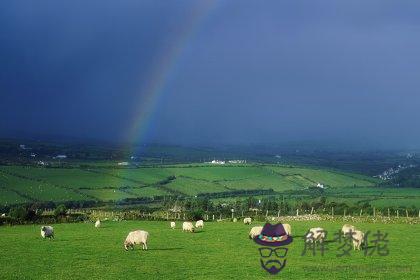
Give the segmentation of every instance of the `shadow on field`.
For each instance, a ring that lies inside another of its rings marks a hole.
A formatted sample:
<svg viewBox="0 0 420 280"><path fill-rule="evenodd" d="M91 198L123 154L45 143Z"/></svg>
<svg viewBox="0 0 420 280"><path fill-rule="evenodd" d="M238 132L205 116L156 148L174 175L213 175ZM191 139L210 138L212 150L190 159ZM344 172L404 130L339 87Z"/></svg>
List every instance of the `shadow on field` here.
<svg viewBox="0 0 420 280"><path fill-rule="evenodd" d="M204 233L206 231L194 231L194 234Z"/></svg>
<svg viewBox="0 0 420 280"><path fill-rule="evenodd" d="M334 243L338 241L333 240L326 240L323 242L328 243Z"/></svg>
<svg viewBox="0 0 420 280"><path fill-rule="evenodd" d="M152 251L168 251L177 250L181 250L185 248L180 247L178 248L152 248L147 250Z"/></svg>
<svg viewBox="0 0 420 280"><path fill-rule="evenodd" d="M306 241L306 236L304 235L293 235L292 238L293 236L294 240L299 240L303 242L305 239ZM332 240L325 240L324 243L334 243L338 241Z"/></svg>

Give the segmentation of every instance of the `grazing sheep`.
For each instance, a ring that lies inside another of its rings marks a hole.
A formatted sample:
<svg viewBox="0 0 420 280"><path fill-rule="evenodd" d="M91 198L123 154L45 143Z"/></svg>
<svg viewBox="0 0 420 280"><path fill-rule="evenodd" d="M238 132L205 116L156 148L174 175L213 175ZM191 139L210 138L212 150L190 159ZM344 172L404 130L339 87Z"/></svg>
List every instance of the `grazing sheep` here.
<svg viewBox="0 0 420 280"><path fill-rule="evenodd" d="M346 225L343 225L342 230L343 236L345 236L351 233L355 232L356 228L353 226L348 224L344 224Z"/></svg>
<svg viewBox="0 0 420 280"><path fill-rule="evenodd" d="M234 218L233 221L234 222L236 223L237 222L237 218Z"/></svg>
<svg viewBox="0 0 420 280"><path fill-rule="evenodd" d="M192 223L190 222L183 222L182 229L182 231L193 232L194 232L194 227Z"/></svg>
<svg viewBox="0 0 420 280"><path fill-rule="evenodd" d="M170 222L170 225L171 229L175 229L176 225L176 223L174 222Z"/></svg>
<svg viewBox="0 0 420 280"><path fill-rule="evenodd" d="M252 227L249 233L249 238L252 239L260 234L261 234L261 232L263 228L262 226L254 226L256 227Z"/></svg>
<svg viewBox="0 0 420 280"><path fill-rule="evenodd" d="M283 226L285 230L287 235L291 236L292 234L292 232L290 224L283 224Z"/></svg>
<svg viewBox="0 0 420 280"><path fill-rule="evenodd" d="M124 242L124 247L127 252L128 250L128 248L134 249L134 245L138 244L142 244L142 248L143 250L147 250L147 242L149 234L148 232L141 230L135 230L137 231L133 231L128 234Z"/></svg>
<svg viewBox="0 0 420 280"><path fill-rule="evenodd" d="M95 222L95 228L99 228L101 225L101 223L99 219Z"/></svg>
<svg viewBox="0 0 420 280"><path fill-rule="evenodd" d="M203 228L204 227L204 223L203 220L198 220L195 225L196 228Z"/></svg>
<svg viewBox="0 0 420 280"><path fill-rule="evenodd" d="M251 224L252 220L250 217L246 217L248 218L244 218L243 222L245 223L243 224Z"/></svg>
<svg viewBox="0 0 420 280"><path fill-rule="evenodd" d="M359 230L354 230L356 231L352 232L353 245L353 249L356 250L360 250L361 245L364 241L364 233Z"/></svg>
<svg viewBox="0 0 420 280"><path fill-rule="evenodd" d="M42 238L51 238L49 239L54 238L54 230L52 226L42 226L41 229L41 234Z"/></svg>
<svg viewBox="0 0 420 280"><path fill-rule="evenodd" d="M324 229L319 227L317 228L311 228L307 234L306 237L306 242L315 243L316 241L320 241L318 242L321 243L325 240L326 236L326 233Z"/></svg>

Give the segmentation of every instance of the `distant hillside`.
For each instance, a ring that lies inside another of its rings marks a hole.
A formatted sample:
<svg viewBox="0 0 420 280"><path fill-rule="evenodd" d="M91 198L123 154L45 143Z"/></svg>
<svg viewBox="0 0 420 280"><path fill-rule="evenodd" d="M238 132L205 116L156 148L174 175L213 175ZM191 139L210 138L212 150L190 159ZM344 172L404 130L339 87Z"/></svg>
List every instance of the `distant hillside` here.
<svg viewBox="0 0 420 280"><path fill-rule="evenodd" d="M120 145L105 143L69 143L63 142L55 143L30 140L0 140L0 164L6 164L10 165L17 164L33 164L39 161L45 161L54 162L54 157L58 155L66 155L67 160L58 162L62 165L71 165L102 161L126 161L139 166L152 165L207 162L215 159L220 160L245 160L249 163L280 164L302 165L312 167L324 167L351 172L359 173L371 176L377 175L388 169L402 164L407 165L420 163L420 157L415 153L392 151L375 151L333 150L321 149L308 143L306 147L296 147L284 145L229 145L213 147L199 146L187 146L155 144L145 144L136 146Z"/></svg>
<svg viewBox="0 0 420 280"><path fill-rule="evenodd" d="M326 189L336 189L360 187L373 187L377 183L376 179L361 175L321 169L279 165L234 165L227 164L223 166L207 164L159 166L153 167L134 167L122 168L115 165L101 166L95 165L76 168L20 166L0 166L0 204L7 205L27 202L64 201L83 201L90 200L97 201L116 202L126 199L148 198L159 199L165 196L185 197L190 196L206 196L210 198L221 197L234 197L241 195L269 194L274 195L286 192L301 192L320 183L324 185Z"/></svg>

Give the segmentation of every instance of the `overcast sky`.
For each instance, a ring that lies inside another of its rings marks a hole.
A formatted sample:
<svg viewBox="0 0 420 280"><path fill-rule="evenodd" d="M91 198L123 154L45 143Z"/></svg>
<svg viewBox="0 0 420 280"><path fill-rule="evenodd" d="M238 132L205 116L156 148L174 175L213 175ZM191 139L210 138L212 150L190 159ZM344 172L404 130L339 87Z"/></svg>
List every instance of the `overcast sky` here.
<svg viewBox="0 0 420 280"><path fill-rule="evenodd" d="M329 140L333 139L400 147L420 145L420 1L355 0L343 1L277 1L155 1L67 1L53 0L48 1L1 1L0 7L0 136L59 136L116 141L154 141L168 143L278 143L286 141ZM155 102L148 103L146 96L155 96ZM147 111L146 116L138 117L140 109ZM158 90L152 87L156 79L159 84Z"/></svg>

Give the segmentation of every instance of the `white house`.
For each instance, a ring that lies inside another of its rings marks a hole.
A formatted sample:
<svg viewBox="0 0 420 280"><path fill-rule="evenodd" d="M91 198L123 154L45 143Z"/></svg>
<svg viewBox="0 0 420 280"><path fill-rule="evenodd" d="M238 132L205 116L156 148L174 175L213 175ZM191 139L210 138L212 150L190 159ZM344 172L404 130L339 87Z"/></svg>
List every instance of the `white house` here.
<svg viewBox="0 0 420 280"><path fill-rule="evenodd" d="M224 165L225 163L225 161L215 160L213 160L209 163L214 164Z"/></svg>
<svg viewBox="0 0 420 280"><path fill-rule="evenodd" d="M127 166L130 164L127 162L120 162L118 163L117 164L117 165L122 166Z"/></svg>
<svg viewBox="0 0 420 280"><path fill-rule="evenodd" d="M324 189L324 185L320 183L317 183L316 187Z"/></svg>

